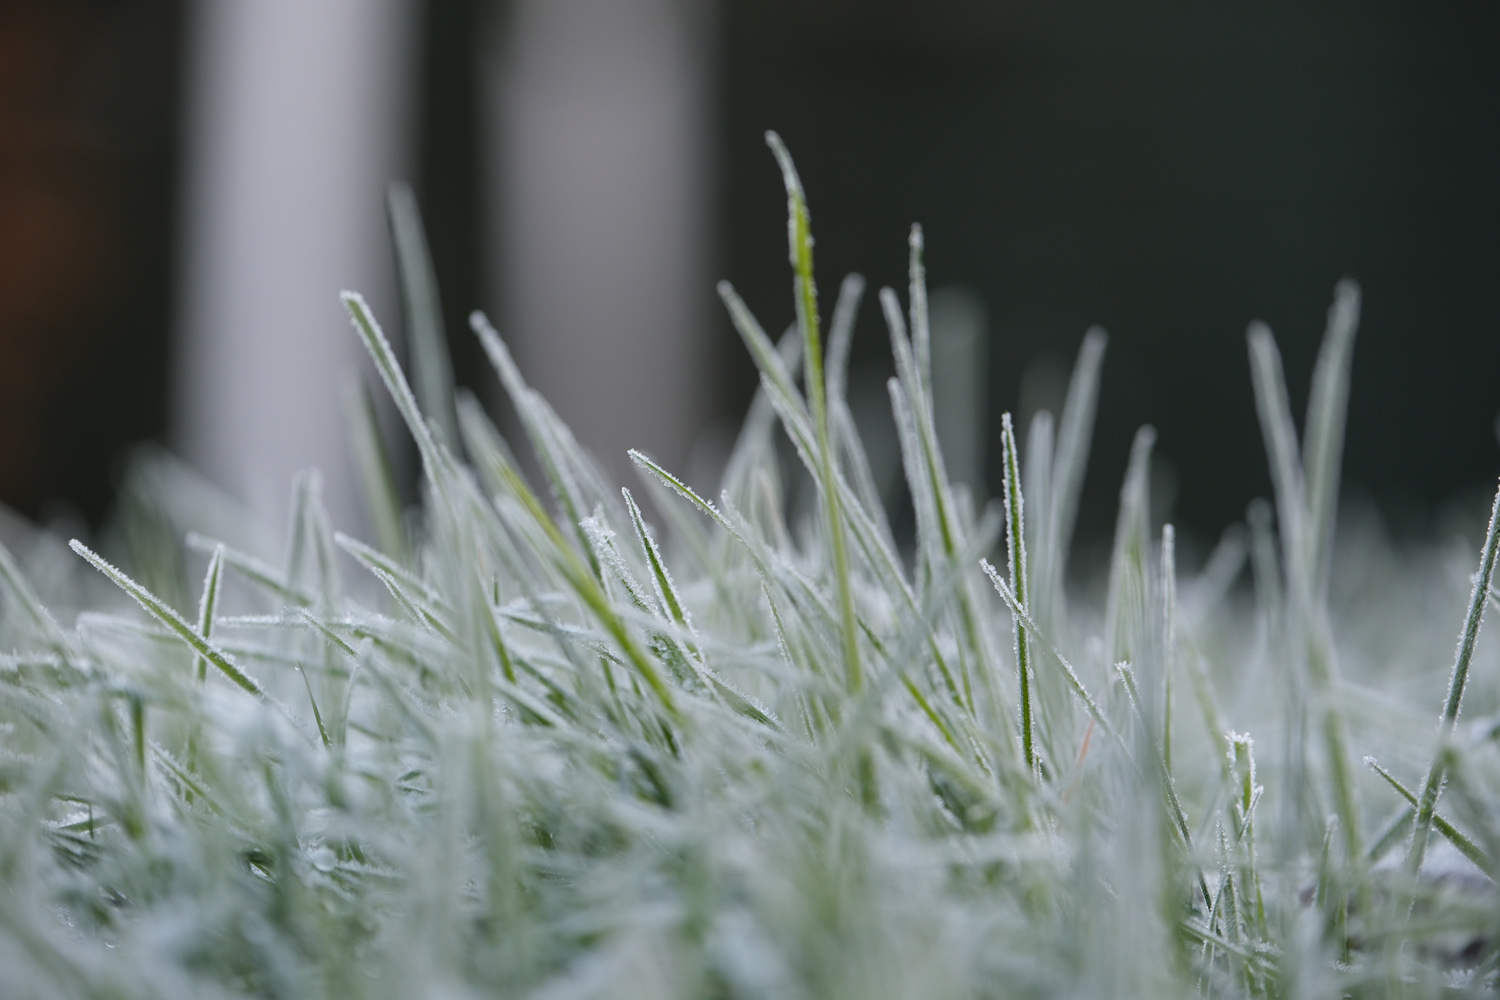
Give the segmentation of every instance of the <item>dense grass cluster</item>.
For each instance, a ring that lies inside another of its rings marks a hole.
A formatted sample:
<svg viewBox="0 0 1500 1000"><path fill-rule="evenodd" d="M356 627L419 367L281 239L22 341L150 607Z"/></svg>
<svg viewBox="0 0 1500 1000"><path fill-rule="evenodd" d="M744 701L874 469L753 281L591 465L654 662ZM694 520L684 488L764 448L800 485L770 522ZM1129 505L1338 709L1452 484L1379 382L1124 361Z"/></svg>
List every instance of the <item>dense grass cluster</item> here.
<svg viewBox="0 0 1500 1000"><path fill-rule="evenodd" d="M377 539L371 545L332 531L311 475L297 484L284 559L271 560L250 526L198 501L159 463L143 481L118 547L130 577L77 541L67 564L44 533L0 554L0 814L0 997L918 997L1421 996L1492 989L1500 950L1500 903L1489 877L1500 854L1495 723L1458 723L1462 697L1499 709L1496 657L1475 645L1497 555L1494 517L1479 557L1439 550L1402 556L1372 543L1333 550L1344 413L1359 297L1339 286L1299 441L1270 331L1251 328L1251 366L1275 490L1192 576L1178 580L1172 528L1149 524L1151 429L1136 436L1101 601L1071 597L1063 586L1106 343L1086 337L1061 415L1039 414L1021 447L1005 419L1003 496L984 505L948 482L934 424L921 233L912 233L909 301L879 293L898 373L888 386L917 530L912 548L897 547L845 398L847 356L862 284L845 280L824 341L805 202L791 162L771 137L787 183L796 326L775 344L726 284L721 294L763 377L714 502L637 454L656 529L630 492L610 489L480 315L473 325L518 414L546 486L534 487L476 401L452 392L426 255L410 201L392 201L408 309L414 393L363 299L344 299L418 450L425 481L422 511L403 514L368 399L351 408ZM788 467L816 491L816 506L790 515ZM1254 594L1232 584L1249 562Z"/></svg>

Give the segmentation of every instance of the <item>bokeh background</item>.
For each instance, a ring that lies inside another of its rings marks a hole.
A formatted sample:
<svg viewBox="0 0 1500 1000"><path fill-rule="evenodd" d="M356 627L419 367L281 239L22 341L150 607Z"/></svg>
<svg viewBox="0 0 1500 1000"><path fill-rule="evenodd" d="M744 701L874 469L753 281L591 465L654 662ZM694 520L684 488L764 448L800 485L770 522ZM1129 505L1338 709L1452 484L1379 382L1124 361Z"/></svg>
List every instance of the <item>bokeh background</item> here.
<svg viewBox="0 0 1500 1000"><path fill-rule="evenodd" d="M1350 488L1399 528L1500 472L1500 58L1500 6L1474 0L1397 3L1386 0L1048 0L0 0L0 501L31 517L105 518L132 448L151 440L173 448L220 486L274 517L297 467L321 465L336 518L358 519L338 381L362 362L335 293L362 288L401 337L382 199L393 177L412 181L430 231L458 380L486 397L494 391L466 328L470 308L490 311L536 383L614 471L632 444L705 478L754 388L754 375L713 296L714 279L729 277L771 330L791 321L782 193L761 133L777 128L796 156L811 202L825 304L849 269L904 290L907 227L921 221L958 412L975 430L950 430L955 466L976 486L995 479L1000 412L1055 406L1080 337L1094 323L1110 331L1098 429L1079 530L1085 542L1107 535L1130 437L1141 422L1159 428L1161 513L1208 539L1269 489L1243 346L1246 323L1261 317L1276 331L1299 414L1335 281L1349 275L1364 287L1345 466ZM872 300L859 319L852 390L875 449L894 459L881 413L888 342Z"/></svg>

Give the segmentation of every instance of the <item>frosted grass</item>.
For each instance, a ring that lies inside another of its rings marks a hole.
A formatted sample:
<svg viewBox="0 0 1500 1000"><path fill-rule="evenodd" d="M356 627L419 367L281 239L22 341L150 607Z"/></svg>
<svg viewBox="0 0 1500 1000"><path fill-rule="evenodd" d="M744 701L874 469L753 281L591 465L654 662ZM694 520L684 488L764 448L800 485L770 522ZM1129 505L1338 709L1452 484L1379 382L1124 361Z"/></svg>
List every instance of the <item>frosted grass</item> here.
<svg viewBox="0 0 1500 1000"><path fill-rule="evenodd" d="M1069 588L1069 556L1107 343L1098 329L1084 336L1062 414L1038 414L1024 441L1004 416L1002 496L982 504L950 483L935 427L922 232L910 234L907 293L877 292L897 368L888 388L916 525L915 551L899 551L847 401L847 368L864 282L845 279L823 343L806 194L785 149L770 139L787 191L794 323L777 344L727 284L720 291L762 379L718 493L706 499L649 456L632 452L642 483L616 489L522 376L500 334L479 314L471 324L513 404L544 481L529 483L507 442L472 396L453 392L431 267L410 193L393 191L390 210L406 305L412 381L363 298L343 300L423 463L421 508L403 512L368 393L349 390L352 442L368 495L374 539L351 538L328 523L314 475L298 477L281 552L164 464L144 475L127 560L0 523L0 802L0 997L887 997L1438 996L1492 991L1500 958L1500 909L1491 878L1500 847L1500 659L1481 632L1499 546L1494 511L1484 545L1400 552L1334 517L1359 290L1338 286L1300 438L1270 330L1250 330L1251 373L1275 485L1197 571L1179 565L1174 529L1150 521L1150 427L1136 434L1104 585ZM788 498L811 486L819 504L798 516ZM781 466L783 437L801 466Z"/></svg>

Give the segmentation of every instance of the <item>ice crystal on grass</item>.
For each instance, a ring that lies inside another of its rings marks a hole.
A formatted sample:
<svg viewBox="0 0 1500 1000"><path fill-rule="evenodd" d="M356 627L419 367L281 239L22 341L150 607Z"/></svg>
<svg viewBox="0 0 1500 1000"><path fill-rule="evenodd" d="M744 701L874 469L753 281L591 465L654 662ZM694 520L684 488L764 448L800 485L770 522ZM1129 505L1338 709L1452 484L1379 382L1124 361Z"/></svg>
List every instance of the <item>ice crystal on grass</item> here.
<svg viewBox="0 0 1500 1000"><path fill-rule="evenodd" d="M69 579L53 539L0 526L18 554L0 546L0 773L0 997L909 997L1418 996L1494 987L1500 942L1493 874L1500 848L1497 656L1478 639L1500 543L1494 512L1482 553L1395 553L1368 536L1336 538L1334 516L1358 289L1338 286L1300 442L1270 330L1250 330L1251 371L1277 495L1229 532L1198 574L1179 569L1173 528L1150 523L1150 427L1137 434L1120 506L1101 608L1064 586L1106 345L1102 330L1084 336L1063 413L1037 415L1021 447L1005 415L1003 496L984 505L949 480L935 425L922 234L911 232L907 297L879 291L897 368L888 388L917 529L913 553L896 546L847 397L847 359L864 283L844 281L823 348L806 195L788 154L772 137L788 196L795 327L778 346L727 284L722 296L762 378L718 495L707 500L646 455L632 453L651 503L611 486L515 365L502 337L478 314L472 325L515 408L544 480L533 485L473 397L453 394L430 266L409 192L391 198L417 391L361 297L344 296L355 326L419 451L424 478L422 511L403 515L368 395L350 391L352 434L372 513L373 543L333 531L311 476L298 479L282 557L156 459L123 571L80 541L72 546L103 577ZM46 610L71 588L96 609L72 618ZM789 490L813 489L817 507L788 524ZM1456 625L1461 635L1444 701L1442 653ZM781 432L802 464L789 482L775 440ZM1254 599L1233 588L1248 556Z"/></svg>

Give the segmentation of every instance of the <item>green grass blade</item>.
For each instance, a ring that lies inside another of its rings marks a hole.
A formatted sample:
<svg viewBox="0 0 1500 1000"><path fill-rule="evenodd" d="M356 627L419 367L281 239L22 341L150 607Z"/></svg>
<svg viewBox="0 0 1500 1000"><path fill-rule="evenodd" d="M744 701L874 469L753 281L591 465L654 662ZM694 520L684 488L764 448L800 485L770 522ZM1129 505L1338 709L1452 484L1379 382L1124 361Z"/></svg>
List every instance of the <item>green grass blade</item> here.
<svg viewBox="0 0 1500 1000"><path fill-rule="evenodd" d="M337 603L339 587L331 528L321 498L321 475L313 468L298 473L294 479L286 573L286 577L293 585L316 595L326 605Z"/></svg>
<svg viewBox="0 0 1500 1000"><path fill-rule="evenodd" d="M619 645L631 665L671 716L678 719L678 713L673 696L656 667L612 605L600 584L597 569L590 570L582 561L527 485L512 468L503 471L510 479L509 487L552 544L551 556L571 587Z"/></svg>
<svg viewBox="0 0 1500 1000"><path fill-rule="evenodd" d="M1493 880L1496 874L1495 866L1479 847L1441 816L1434 812L1431 817L1432 825L1458 850ZM1420 806L1418 797L1375 759L1367 756L1364 763L1386 781L1412 808L1412 816L1419 815Z"/></svg>
<svg viewBox="0 0 1500 1000"><path fill-rule="evenodd" d="M1028 610L1028 582L1025 541L1024 502L1016 444L1010 414L1002 413L1002 437L1008 560L1011 578L1011 592L1022 611ZM1018 616L1013 616L1014 647L1017 665L1023 755L1027 769L1035 775L1038 771L1039 762L1034 740L1034 716L1032 702L1032 671L1028 635Z"/></svg>
<svg viewBox="0 0 1500 1000"><path fill-rule="evenodd" d="M1039 620L1051 623L1051 614L1048 596L1050 588L1049 581L1057 574L1052 551L1053 481L1055 441L1055 421L1050 411L1040 410L1035 413L1027 430L1022 469L1022 486L1031 508L1028 524L1027 541L1031 558L1029 563L1032 585L1029 595L1032 611Z"/></svg>
<svg viewBox="0 0 1500 1000"><path fill-rule="evenodd" d="M1177 629L1175 530L1172 524L1164 524L1161 535L1159 582L1162 633L1160 642L1162 701L1163 712L1161 742L1168 776L1172 774L1172 672Z"/></svg>
<svg viewBox="0 0 1500 1000"><path fill-rule="evenodd" d="M1089 692L1072 665L1047 639L1040 626L1032 620L998 572L987 560L980 560L980 567L989 578L1009 610L1034 638L1048 651L1064 672L1070 686L1087 710L1091 718L1108 734L1114 735L1116 731L1109 721L1102 708Z"/></svg>
<svg viewBox="0 0 1500 1000"><path fill-rule="evenodd" d="M218 601L225 551L224 546L220 545L215 547L206 572L199 609L198 633L207 641L211 638ZM196 678L201 684L206 678L207 660L199 655L196 659Z"/></svg>
<svg viewBox="0 0 1500 1000"><path fill-rule="evenodd" d="M837 400L846 400L848 380L848 364L856 318L865 288L865 281L860 274L848 274L841 285L830 328L826 365L826 394L830 404Z"/></svg>
<svg viewBox="0 0 1500 1000"><path fill-rule="evenodd" d="M578 549L592 559L587 541L579 524L596 505L606 503L606 492L600 487L598 475L567 428L541 397L527 385L502 338L481 312L471 314L471 325L518 414L564 519L576 538ZM600 568L591 562L591 568L597 577Z"/></svg>
<svg viewBox="0 0 1500 1000"><path fill-rule="evenodd" d="M387 208L405 314L408 352L417 402L441 441L451 449L459 442L454 409L454 383L436 274L416 197L409 185L402 181L391 183L387 193Z"/></svg>
<svg viewBox="0 0 1500 1000"><path fill-rule="evenodd" d="M223 653L196 632L177 612L75 538L68 543L72 549L140 605L144 610L178 637L200 656L212 664L240 688L257 697L264 697L264 690L258 682L244 673Z"/></svg>
<svg viewBox="0 0 1500 1000"><path fill-rule="evenodd" d="M1133 671L1128 664L1120 663L1117 667L1132 707L1139 721L1146 731L1154 762L1158 768L1169 811L1169 818L1190 857L1193 849L1191 832L1160 744L1155 738ZM1214 904L1213 896L1209 889L1204 871L1199 866L1196 871L1198 887L1206 909L1211 910Z"/></svg>
<svg viewBox="0 0 1500 1000"><path fill-rule="evenodd" d="M436 605L446 611L446 607L440 594L431 586L390 557L341 532L336 532L333 537L334 543L367 568L380 570L389 576L405 590L413 593L425 603Z"/></svg>
<svg viewBox="0 0 1500 1000"><path fill-rule="evenodd" d="M628 489L622 489L622 494L639 542L648 562L657 596L671 621L690 634L692 630L683 602L667 569L660 550L637 504Z"/></svg>
<svg viewBox="0 0 1500 1000"><path fill-rule="evenodd" d="M918 224L913 224L908 234L908 275L909 317L914 365L921 389L920 398L928 401L932 400L931 349L931 337L924 260L925 242L922 227Z"/></svg>
<svg viewBox="0 0 1500 1000"><path fill-rule="evenodd" d="M924 385L914 347L908 339L896 294L889 289L881 289L880 302L889 328L899 384L904 393L909 415L912 453L908 477L915 499L918 489L929 507L932 524L927 533L934 550L929 557L934 565L952 557L960 546L952 513L952 501L932 418L931 401Z"/></svg>
<svg viewBox="0 0 1500 1000"><path fill-rule="evenodd" d="M1475 577L1466 615L1460 634L1448 691L1439 724L1440 747L1424 778L1415 823L1414 833L1407 856L1407 870L1414 873L1420 868L1425 852L1428 835L1446 776L1443 749L1455 730L1468 679L1469 669L1495 571L1497 552L1500 548L1500 490L1497 490L1490 517L1478 572Z"/></svg>
<svg viewBox="0 0 1500 1000"><path fill-rule="evenodd" d="M447 463L440 452L439 447L410 387L393 350L364 298L356 292L344 291L341 299L379 374L415 441L428 478L441 489Z"/></svg>
<svg viewBox="0 0 1500 1000"><path fill-rule="evenodd" d="M1308 512L1306 527L1309 565L1313 592L1320 600L1326 589L1338 495L1354 338L1359 321L1360 292L1357 284L1347 278L1336 285L1334 302L1329 311L1327 327L1314 372L1304 433L1303 453Z"/></svg>
<svg viewBox="0 0 1500 1000"><path fill-rule="evenodd" d="M1107 336L1103 328L1095 327L1087 331L1080 346L1057 430L1055 466L1052 476L1052 509L1047 520L1051 533L1048 558L1052 574L1048 584L1055 590L1062 586L1071 544L1094 428L1102 367L1107 345ZM1055 601L1055 592L1048 599Z"/></svg>
<svg viewBox="0 0 1500 1000"><path fill-rule="evenodd" d="M795 273L798 324L802 331L806 390L817 441L817 455L827 532L843 630L843 653L846 683L851 692L857 692L864 686L841 499L834 475L833 449L829 437L824 361L814 278L810 221L801 182L790 157L777 134L769 131L765 137L780 166L788 199L789 255Z"/></svg>
<svg viewBox="0 0 1500 1000"><path fill-rule="evenodd" d="M297 672L303 681L320 738L326 749L332 749L332 742L322 717L308 677L305 670L299 664Z"/></svg>
<svg viewBox="0 0 1500 1000"><path fill-rule="evenodd" d="M1250 324L1247 334L1256 404L1269 459L1283 549L1283 563L1292 600L1302 607L1308 598L1305 537L1306 500L1302 466L1279 353L1270 330L1261 322Z"/></svg>
<svg viewBox="0 0 1500 1000"><path fill-rule="evenodd" d="M1138 648L1146 636L1147 597L1150 588L1149 545L1149 474L1151 453L1156 437L1154 428L1146 424L1138 430L1134 439L1121 494L1109 574L1109 587L1106 599L1105 623L1109 655L1114 662L1131 661L1138 655Z"/></svg>

